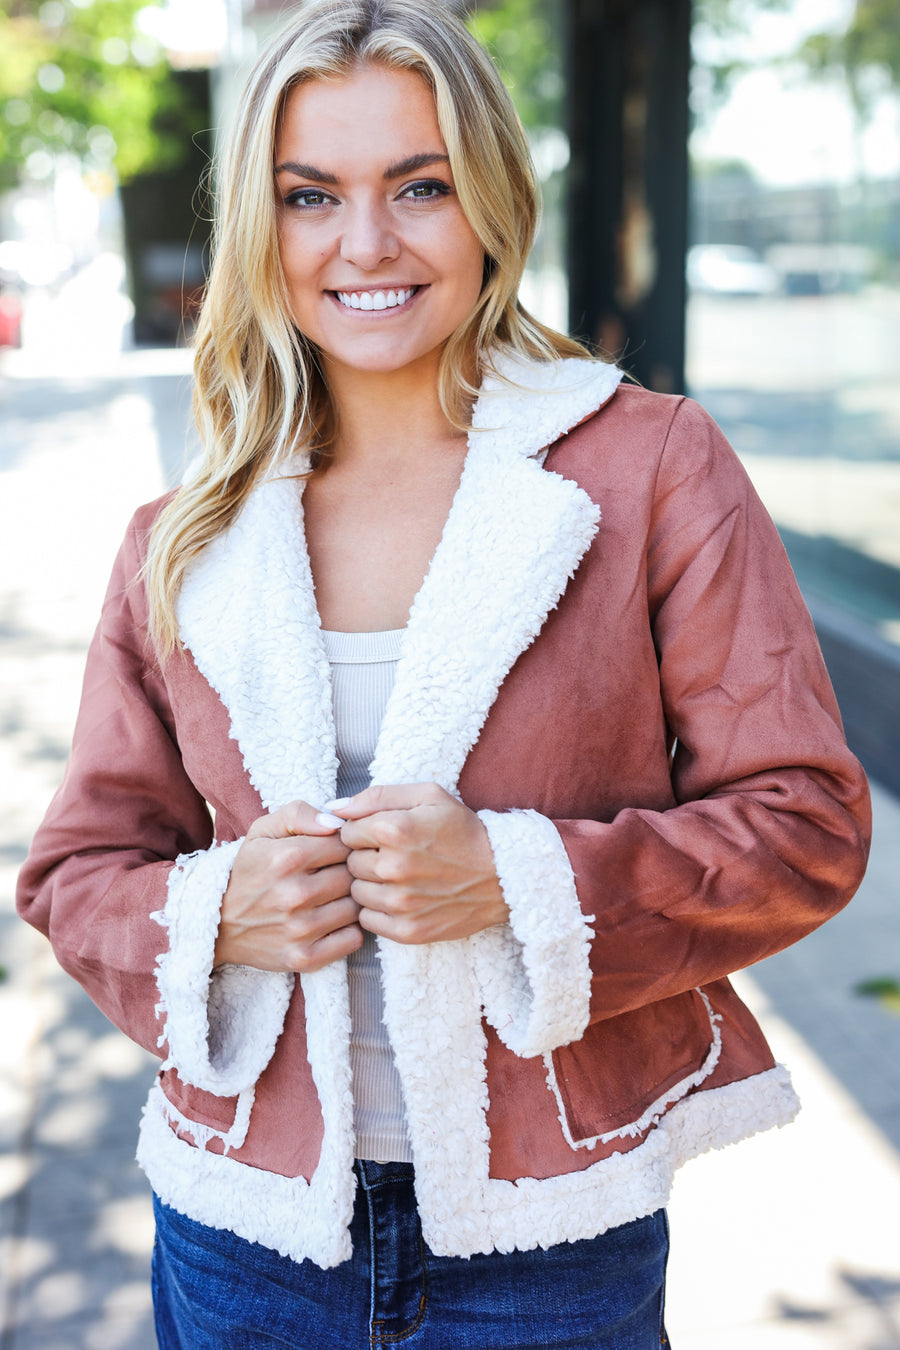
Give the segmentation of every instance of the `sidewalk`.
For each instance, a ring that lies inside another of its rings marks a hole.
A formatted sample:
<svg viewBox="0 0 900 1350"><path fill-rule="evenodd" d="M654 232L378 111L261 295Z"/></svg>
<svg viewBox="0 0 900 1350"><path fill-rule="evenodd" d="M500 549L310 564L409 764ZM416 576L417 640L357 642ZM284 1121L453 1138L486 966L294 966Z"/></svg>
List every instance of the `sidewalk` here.
<svg viewBox="0 0 900 1350"><path fill-rule="evenodd" d="M112 557L134 504L157 495L176 474L187 416L186 356L171 352L123 355L103 376L61 359L55 381L35 376L23 359L0 366L0 728L0 965L0 1193L0 1350L154 1350L148 1278L152 1229L146 1185L132 1160L139 1114L154 1062L115 1032L53 962L45 943L12 916L12 886L28 840L63 770L78 696L84 649L96 619ZM876 841L869 875L855 904L806 942L740 977L741 991L760 1015L778 1058L790 1064L805 1108L793 1127L691 1163L682 1173L673 1196L669 1329L676 1350L900 1350L900 1017L851 992L857 981L882 974L900 978L900 801L876 790Z"/></svg>

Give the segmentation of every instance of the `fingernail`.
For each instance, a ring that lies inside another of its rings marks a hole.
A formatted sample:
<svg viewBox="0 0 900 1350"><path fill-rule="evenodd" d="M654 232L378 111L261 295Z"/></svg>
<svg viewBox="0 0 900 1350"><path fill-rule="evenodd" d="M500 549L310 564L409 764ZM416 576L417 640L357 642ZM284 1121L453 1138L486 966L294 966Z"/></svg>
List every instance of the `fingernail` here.
<svg viewBox="0 0 900 1350"><path fill-rule="evenodd" d="M326 810L324 810L316 815L316 822L321 825L326 827L335 829L343 827L347 822L337 816L332 814Z"/></svg>
<svg viewBox="0 0 900 1350"><path fill-rule="evenodd" d="M353 801L352 797L343 797L324 804L323 811L329 812L347 807Z"/></svg>

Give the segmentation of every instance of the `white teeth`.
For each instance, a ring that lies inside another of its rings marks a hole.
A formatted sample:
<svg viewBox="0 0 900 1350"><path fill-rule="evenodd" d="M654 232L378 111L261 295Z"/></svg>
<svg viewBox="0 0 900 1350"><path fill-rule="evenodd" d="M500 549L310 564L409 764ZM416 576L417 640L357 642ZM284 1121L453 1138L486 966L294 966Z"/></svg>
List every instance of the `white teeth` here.
<svg viewBox="0 0 900 1350"><path fill-rule="evenodd" d="M416 287L411 287L403 290L395 290L371 292L337 292L338 299L346 307L354 309L369 311L381 311L402 306L415 294Z"/></svg>

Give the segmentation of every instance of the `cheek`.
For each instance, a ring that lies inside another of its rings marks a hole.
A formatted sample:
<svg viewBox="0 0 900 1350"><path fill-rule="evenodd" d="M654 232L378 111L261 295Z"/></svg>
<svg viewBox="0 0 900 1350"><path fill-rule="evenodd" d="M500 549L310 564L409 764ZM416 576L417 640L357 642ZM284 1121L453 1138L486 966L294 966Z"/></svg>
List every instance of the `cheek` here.
<svg viewBox="0 0 900 1350"><path fill-rule="evenodd" d="M479 245L476 249L469 249L461 266L461 274L465 276L464 289L471 298L473 305L481 293L484 285L486 262L484 254Z"/></svg>
<svg viewBox="0 0 900 1350"><path fill-rule="evenodd" d="M459 241L458 260L458 269L465 291L477 298L482 289L485 272L485 253L477 238L468 231Z"/></svg>

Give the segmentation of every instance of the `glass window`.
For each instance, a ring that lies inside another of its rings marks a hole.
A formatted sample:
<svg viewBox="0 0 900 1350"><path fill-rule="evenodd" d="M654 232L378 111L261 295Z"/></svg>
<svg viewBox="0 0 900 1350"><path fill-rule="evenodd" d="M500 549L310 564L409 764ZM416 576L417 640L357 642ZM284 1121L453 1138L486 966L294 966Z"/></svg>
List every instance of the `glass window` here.
<svg viewBox="0 0 900 1350"><path fill-rule="evenodd" d="M893 7L829 0L746 3L698 0L694 33L692 244L688 258L688 383L728 433L781 530L799 580L808 594L850 611L900 643L900 115L895 81L900 61L900 32Z"/></svg>

